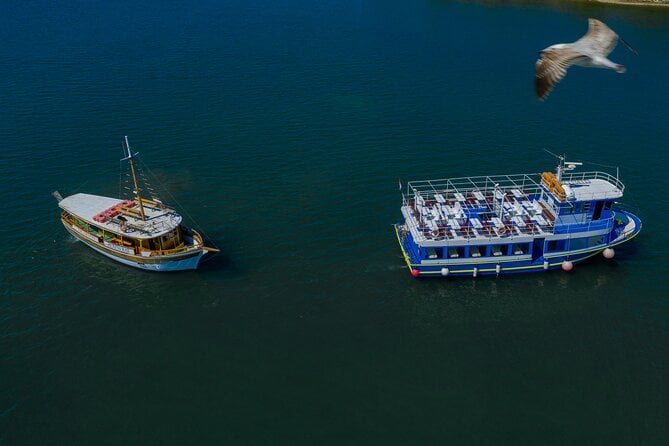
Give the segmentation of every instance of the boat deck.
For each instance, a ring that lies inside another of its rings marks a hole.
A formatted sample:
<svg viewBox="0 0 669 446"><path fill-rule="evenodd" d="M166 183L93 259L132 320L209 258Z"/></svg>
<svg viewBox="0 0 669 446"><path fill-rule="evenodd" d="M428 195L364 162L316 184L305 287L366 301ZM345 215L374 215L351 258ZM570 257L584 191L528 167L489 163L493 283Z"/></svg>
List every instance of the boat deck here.
<svg viewBox="0 0 669 446"><path fill-rule="evenodd" d="M416 236L427 240L466 239L531 235L553 232L555 216L552 210L536 196L529 195L519 189L514 189L508 193L500 191L495 195L479 191L466 195L457 192L457 197L449 198L438 192L433 200L419 197L414 201L410 199L402 209L405 219Z"/></svg>
<svg viewBox="0 0 669 446"><path fill-rule="evenodd" d="M123 233L136 238L145 239L157 237L174 229L181 223L182 217L173 210L166 207L155 201L142 199L145 218L143 221L137 202L89 194L78 193L62 200L59 205L62 209L87 223L115 233Z"/></svg>
<svg viewBox="0 0 669 446"><path fill-rule="evenodd" d="M556 226L568 224L561 219L556 220L558 212L555 203L556 198L541 182L541 174L519 174L514 175L475 177L412 182L408 183L408 193L404 198L402 209L406 224L416 241L441 241L456 240L474 242L479 240L483 243L491 238L524 237L530 239L544 234L548 235L556 233ZM607 174L592 172L573 178L565 178L561 184L571 187L570 200L613 199L622 196L623 186ZM579 223L575 221L567 223L573 225Z"/></svg>

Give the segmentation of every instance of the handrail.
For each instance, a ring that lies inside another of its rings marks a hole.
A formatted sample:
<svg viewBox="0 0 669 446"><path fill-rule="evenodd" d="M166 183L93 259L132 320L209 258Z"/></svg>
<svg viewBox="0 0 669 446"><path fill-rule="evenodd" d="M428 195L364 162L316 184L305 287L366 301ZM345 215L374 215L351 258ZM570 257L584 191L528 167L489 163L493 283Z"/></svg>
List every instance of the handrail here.
<svg viewBox="0 0 669 446"><path fill-rule="evenodd" d="M533 195L541 193L541 174L514 174L510 175L479 176L444 179L409 181L407 185L407 196L412 197L420 196L424 198L430 198L437 194L453 196L457 192L465 194L475 191L485 194L494 192L496 190L507 192L513 189L519 189L527 195ZM602 171L591 171L587 172L563 172L561 184L576 183L583 181L595 179L605 180L624 193L624 186L618 177Z"/></svg>
<svg viewBox="0 0 669 446"><path fill-rule="evenodd" d="M577 234L581 232L586 232L613 228L615 221L614 216L609 217L609 218L597 220L590 220L586 223L574 223L560 224L555 222L552 234ZM577 228L580 230L573 232L571 230Z"/></svg>
<svg viewBox="0 0 669 446"><path fill-rule="evenodd" d="M581 172L563 173L562 182L565 183L582 181L594 179L601 179L606 181L612 184L623 192L625 187L623 183L619 179L619 178L605 172L597 171L592 171L590 172Z"/></svg>
<svg viewBox="0 0 669 446"><path fill-rule="evenodd" d="M584 232L608 230L612 229L615 224L615 214L610 217L605 219L595 220L590 220L586 222L580 223L553 224L548 226L536 225L546 235L577 235ZM506 236L502 237L498 235L488 234L487 235L478 230L475 236L469 234L465 235L459 234L454 238L446 237L452 240L456 240L461 239L465 241L476 240L512 240L516 237L535 236L542 235L535 233L530 234L523 231L525 230L512 223L513 228L518 229L519 235L512 231ZM439 235L437 236L427 235L416 219L413 218L406 221L408 229L415 231L419 238L425 240L440 241L444 240L444 236Z"/></svg>
<svg viewBox="0 0 669 446"><path fill-rule="evenodd" d="M176 248L165 250L154 250L144 249L139 252L150 252L149 257L172 255L195 250L202 249L198 244L189 245L184 242ZM71 224L76 226L87 233L96 236L98 236L90 231L91 224L65 211L61 212L61 218ZM77 221L82 223L87 227L82 227ZM196 241L198 241L200 246L202 244L201 239ZM116 236L114 239L119 240ZM138 239L130 238L136 240Z"/></svg>

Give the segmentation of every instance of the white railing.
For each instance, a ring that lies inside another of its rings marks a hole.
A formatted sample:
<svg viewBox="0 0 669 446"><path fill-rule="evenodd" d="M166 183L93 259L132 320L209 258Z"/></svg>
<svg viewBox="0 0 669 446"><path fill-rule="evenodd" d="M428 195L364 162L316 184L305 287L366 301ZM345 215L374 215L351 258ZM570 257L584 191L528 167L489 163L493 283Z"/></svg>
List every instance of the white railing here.
<svg viewBox="0 0 669 446"><path fill-rule="evenodd" d="M617 176L614 176L605 172L597 171L593 171L589 172L578 172L572 173L566 172L562 174L562 183L573 183L578 184L578 182L587 181L594 179L598 179L603 180L608 182L618 189L622 192L624 191L624 185Z"/></svg>
<svg viewBox="0 0 669 446"><path fill-rule="evenodd" d="M461 194L468 198L473 196L474 192L492 196L496 190L502 193L509 193L514 189L526 195L532 195L539 194L542 190L540 185L533 177L540 178L540 174L515 174L511 175L482 176L416 181L410 181L408 184L409 195L416 197L420 196L424 199L435 199L435 195L440 195L447 200L458 200L457 194Z"/></svg>

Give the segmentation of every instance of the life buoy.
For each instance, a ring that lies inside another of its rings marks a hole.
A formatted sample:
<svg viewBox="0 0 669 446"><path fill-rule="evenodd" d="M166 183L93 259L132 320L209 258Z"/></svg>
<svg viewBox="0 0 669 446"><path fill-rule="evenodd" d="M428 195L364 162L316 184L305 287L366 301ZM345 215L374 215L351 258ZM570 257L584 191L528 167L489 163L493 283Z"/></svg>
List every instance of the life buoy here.
<svg viewBox="0 0 669 446"><path fill-rule="evenodd" d="M503 228L500 228L498 232L500 236L503 236L507 234L507 230L506 227L501 227Z"/></svg>
<svg viewBox="0 0 669 446"><path fill-rule="evenodd" d="M439 235L440 231L437 229L435 229L430 232L430 233L432 237L436 237Z"/></svg>

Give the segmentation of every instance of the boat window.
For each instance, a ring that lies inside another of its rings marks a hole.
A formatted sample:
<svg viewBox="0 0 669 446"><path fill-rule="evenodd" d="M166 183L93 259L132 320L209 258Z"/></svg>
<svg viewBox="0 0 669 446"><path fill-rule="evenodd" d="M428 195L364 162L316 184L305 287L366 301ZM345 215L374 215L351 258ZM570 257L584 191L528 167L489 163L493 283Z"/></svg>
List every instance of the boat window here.
<svg viewBox="0 0 669 446"><path fill-rule="evenodd" d="M545 251L548 252L557 252L564 251L565 249L565 240L552 240L546 242L546 247Z"/></svg>
<svg viewBox="0 0 669 446"><path fill-rule="evenodd" d="M449 247L448 250L448 258L460 258L464 257L464 247Z"/></svg>
<svg viewBox="0 0 669 446"><path fill-rule="evenodd" d="M606 201L604 205L604 210L610 210L612 206L612 201Z"/></svg>
<svg viewBox="0 0 669 446"><path fill-rule="evenodd" d="M590 202L584 202L583 205L583 213L587 213L589 211L590 207Z"/></svg>
<svg viewBox="0 0 669 446"><path fill-rule="evenodd" d="M596 246L601 245L604 243L604 236L602 235L597 235L599 236L595 236L588 238L587 245L588 247L592 247Z"/></svg>
<svg viewBox="0 0 669 446"><path fill-rule="evenodd" d="M491 248L491 255L494 256L501 256L507 254L504 252L506 249L506 245L492 245Z"/></svg>
<svg viewBox="0 0 669 446"><path fill-rule="evenodd" d="M515 255L520 255L527 254L529 248L529 244L525 243L521 243L523 244L513 244L512 247L512 254Z"/></svg>
<svg viewBox="0 0 669 446"><path fill-rule="evenodd" d="M586 248L588 238L574 238L569 241L569 250L575 250L582 249Z"/></svg>

